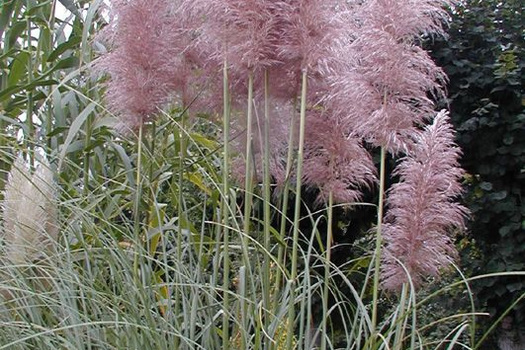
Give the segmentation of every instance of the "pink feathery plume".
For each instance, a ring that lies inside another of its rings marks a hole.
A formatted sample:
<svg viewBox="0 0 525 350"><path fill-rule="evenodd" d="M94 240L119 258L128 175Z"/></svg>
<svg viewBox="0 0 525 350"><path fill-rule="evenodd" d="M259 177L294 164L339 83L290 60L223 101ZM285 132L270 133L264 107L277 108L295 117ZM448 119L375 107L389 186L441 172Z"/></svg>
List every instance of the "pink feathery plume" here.
<svg viewBox="0 0 525 350"><path fill-rule="evenodd" d="M344 122L371 143L378 146L385 146L388 150L395 152L405 147L404 141L413 131L415 126L420 125L434 113L434 103L429 97L429 92L441 93L440 87L445 78L441 69L437 67L425 51L414 45L393 42L392 39L382 36L378 36L368 43L360 40L353 43L352 49L360 53L360 57L354 61L349 61L344 64L350 65L339 71L332 85L335 91L332 107L341 115ZM368 55L364 55L365 50L373 51Z"/></svg>
<svg viewBox="0 0 525 350"><path fill-rule="evenodd" d="M261 166L264 155L261 139L263 122L261 108L253 126L254 135L246 135L242 115L234 112L246 106L247 80L249 74L254 74L255 87L253 104L260 107L264 105L264 84L263 74L268 74L270 86L269 91L272 108L270 140L270 160L272 171L272 176L276 182L283 182L283 153L286 154L290 118L294 112L290 107L290 101L298 96L301 78L301 68L312 67L311 76L315 77L316 68L325 57L330 41L339 27L335 23L338 17L334 1L309 0L305 1L231 0L209 1L197 0L188 5L191 16L204 18L197 39L202 50L208 50L208 56L213 58L216 62L227 62L230 84L233 100L235 140L232 144L240 156L234 161L234 176L239 180L244 177L244 168L247 160L243 153L246 142L252 142L253 162L256 176L261 179ZM318 91L312 79L309 83L310 91Z"/></svg>
<svg viewBox="0 0 525 350"><path fill-rule="evenodd" d="M280 64L272 68L270 75L272 83L272 94L278 98L292 99L298 96L300 89L302 72L307 68L308 74L308 90L312 89L316 85L324 80L323 74L326 64L330 61L332 53L331 47L339 37L346 35L346 30L348 26L345 22L345 18L348 14L349 5L344 2L333 0L294 0L277 2L277 20L279 31L277 46L277 58Z"/></svg>
<svg viewBox="0 0 525 350"><path fill-rule="evenodd" d="M383 255L383 262L381 270L383 287L388 290L399 290L410 278L417 287L427 275L437 277L442 269L450 265L457 254L451 234L456 230L464 229L464 220L468 210L455 201L462 192L460 181L464 171L459 167L458 161L461 152L454 142L454 133L447 114L442 111L435 118L433 123L414 136L414 144L410 151L396 167L394 174L400 177L400 181L392 186L388 193L387 204L388 209L383 227L384 248Z"/></svg>
<svg viewBox="0 0 525 350"><path fill-rule="evenodd" d="M406 148L406 143L416 127L421 125L433 115L434 105L430 96L442 94L442 85L446 79L442 70L436 66L427 53L417 45L420 35L442 32L441 21L445 16L442 6L450 1L420 1L372 0L364 4L358 11L352 41L346 40L336 48L337 56L345 58L335 64L329 78L332 91L327 99L329 105L339 116L342 121L373 145L382 146L394 153Z"/></svg>
<svg viewBox="0 0 525 350"><path fill-rule="evenodd" d="M305 185L319 189L319 194L316 200L317 204L327 202L331 191L335 203L355 203L361 198L362 190L370 187L376 182L376 170L370 155L355 136L347 134L341 126L335 120L319 113L312 112L308 117L305 138L305 153L303 175L303 181Z"/></svg>
<svg viewBox="0 0 525 350"><path fill-rule="evenodd" d="M168 0L136 0L132 1L114 0L111 3L111 21L107 28L101 35L101 39L107 41L109 45L109 52L101 56L96 65L96 69L109 74L110 78L107 83L106 98L109 110L119 118L119 128L124 130L137 128L141 124L152 118L167 101L177 88L185 84L186 73L179 69L184 62L182 54L186 43L181 38L184 32L179 28L173 27L177 22L174 4Z"/></svg>
<svg viewBox="0 0 525 350"><path fill-rule="evenodd" d="M194 6L200 6L202 12L206 13L206 19L203 24L202 29L203 38L207 39L206 43L215 47L215 54L221 62L225 60L235 69L249 71L255 71L263 69L276 63L275 48L278 38L278 30L275 13L276 9L275 2L266 0L227 0L209 1L199 0L194 2Z"/></svg>
<svg viewBox="0 0 525 350"><path fill-rule="evenodd" d="M326 60L332 42L341 34L342 30L345 26L342 20L344 17L346 6L344 2L332 0L293 0L279 3L279 14L282 32L280 38L278 49L279 57L282 61L296 63L299 69L315 69Z"/></svg>
<svg viewBox="0 0 525 350"><path fill-rule="evenodd" d="M247 82L249 74L253 74L255 83L260 88L262 84L264 71L278 63L276 56L276 45L279 39L279 30L277 21L275 1L263 0L220 0L214 1L200 0L185 1L189 16L201 19L197 31L196 43L199 50L210 59L207 66L215 65L215 70L220 70L226 61L227 62L231 95L242 100L248 91ZM237 101L233 100L234 106Z"/></svg>
<svg viewBox="0 0 525 350"><path fill-rule="evenodd" d="M276 45L280 31L278 27L275 1L265 0L219 0L215 1L201 0L183 0L185 15L192 23L196 24L194 32L195 41L194 46L201 56L206 58L202 68L207 72L211 72L208 76L210 80L209 84L210 88L203 92L214 113L220 113L222 101L222 74L217 74L212 72L221 72L225 62L228 67L228 79L232 110L240 110L245 107L248 91L248 76L253 74L255 100L260 100L263 93L264 73L279 63L276 59Z"/></svg>
<svg viewBox="0 0 525 350"><path fill-rule="evenodd" d="M443 24L450 19L446 9L452 7L458 0L374 0L372 1L366 1L361 10L367 14L364 17L363 27L374 28L379 29L390 34L394 38L412 39L423 35L444 35Z"/></svg>

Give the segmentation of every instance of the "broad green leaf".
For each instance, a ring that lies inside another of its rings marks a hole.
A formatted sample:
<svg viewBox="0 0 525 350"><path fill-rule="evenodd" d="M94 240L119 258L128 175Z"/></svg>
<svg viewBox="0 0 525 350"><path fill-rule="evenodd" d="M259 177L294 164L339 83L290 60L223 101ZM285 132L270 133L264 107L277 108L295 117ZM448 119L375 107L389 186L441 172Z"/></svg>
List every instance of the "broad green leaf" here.
<svg viewBox="0 0 525 350"><path fill-rule="evenodd" d="M79 61L77 57L72 56L63 59L59 61L59 62L39 76L35 78L37 79L41 79L60 69L68 69L75 68L79 67ZM64 82L65 80L66 79L61 80Z"/></svg>
<svg viewBox="0 0 525 350"><path fill-rule="evenodd" d="M40 80L40 79L35 81L30 84L22 85L17 85L11 86L4 90L0 91L0 102L4 101L8 99L13 95L15 95L25 90L32 90L39 86L47 86L54 85L58 83L56 80Z"/></svg>
<svg viewBox="0 0 525 350"><path fill-rule="evenodd" d="M209 188L204 182L201 174L197 172L190 172L192 173L186 172L188 173L184 173L184 177L188 180L195 185L205 193L210 196L212 191Z"/></svg>
<svg viewBox="0 0 525 350"><path fill-rule="evenodd" d="M8 47L13 47L15 43L27 27L27 23L24 21L17 21L10 27L9 31L6 32L6 38L8 43Z"/></svg>
<svg viewBox="0 0 525 350"><path fill-rule="evenodd" d="M50 62L55 60L58 56L62 54L68 50L73 49L81 42L81 38L77 36L73 36L67 41L59 45L58 46L54 51L50 53L46 60L46 61Z"/></svg>
<svg viewBox="0 0 525 350"><path fill-rule="evenodd" d="M24 87L27 89L34 89L35 87L44 86L49 86L58 84L58 82L57 80L49 79L41 79L39 76L38 80L35 81L30 84L28 84Z"/></svg>
<svg viewBox="0 0 525 350"><path fill-rule="evenodd" d="M167 204L161 203L157 203L155 202L150 210L150 216L149 228L159 229L150 238L150 254L154 254L156 251L160 240L166 212L166 208Z"/></svg>
<svg viewBox="0 0 525 350"><path fill-rule="evenodd" d="M93 101L86 106L78 116L72 123L69 130L68 134L64 143L61 147L61 152L60 152L58 169L61 169L62 162L64 161L65 156L68 152L68 148L86 120L96 108L96 105Z"/></svg>
<svg viewBox="0 0 525 350"><path fill-rule="evenodd" d="M46 1L36 2L29 6L29 8L25 13L25 17L31 17L35 15L41 15L42 13L41 9L47 6L51 3L51 0ZM39 19L37 18L32 18L33 22L34 22Z"/></svg>
<svg viewBox="0 0 525 350"><path fill-rule="evenodd" d="M6 60L7 61L14 56L15 56L16 52L20 51L17 49L11 48L6 52L0 55L0 61Z"/></svg>
<svg viewBox="0 0 525 350"><path fill-rule="evenodd" d="M97 14L98 7L103 3L103 0L95 0L90 6L88 10L83 28L82 34L81 57L81 62L88 62L89 60L90 45L88 43L88 39L90 36L90 29L93 22Z"/></svg>
<svg viewBox="0 0 525 350"><path fill-rule="evenodd" d="M190 135L191 139L195 141L197 144L209 149L215 149L218 145L216 141L209 138L201 134L197 133L191 133Z"/></svg>
<svg viewBox="0 0 525 350"><path fill-rule="evenodd" d="M13 86L10 86L0 92L0 102L4 101L12 95L24 89L22 88L24 87L17 85Z"/></svg>
<svg viewBox="0 0 525 350"><path fill-rule="evenodd" d="M69 144L66 150L65 155L68 154L84 150L85 145L85 141L83 140L75 140Z"/></svg>
<svg viewBox="0 0 525 350"><path fill-rule="evenodd" d="M17 84L21 79L25 75L27 75L27 69L30 58L31 60L31 56L27 51L22 51L17 55L15 56L10 67L10 71L8 77L8 85L13 86Z"/></svg>
<svg viewBox="0 0 525 350"><path fill-rule="evenodd" d="M129 157L123 147L111 141L107 144L115 150L123 162L128 180L129 183L132 188L135 188L135 179L133 175L133 168L132 163Z"/></svg>
<svg viewBox="0 0 525 350"><path fill-rule="evenodd" d="M76 57L72 56L61 60L53 67L51 71L55 71L60 69L77 68L79 65L79 59Z"/></svg>
<svg viewBox="0 0 525 350"><path fill-rule="evenodd" d="M103 118L98 118L95 121L93 125L93 130L96 130L102 127L106 127L111 128L115 126L116 122L115 118L111 117L101 117Z"/></svg>
<svg viewBox="0 0 525 350"><path fill-rule="evenodd" d="M55 136L61 134L67 130L67 127L58 127L54 129L47 134L46 137L50 137Z"/></svg>

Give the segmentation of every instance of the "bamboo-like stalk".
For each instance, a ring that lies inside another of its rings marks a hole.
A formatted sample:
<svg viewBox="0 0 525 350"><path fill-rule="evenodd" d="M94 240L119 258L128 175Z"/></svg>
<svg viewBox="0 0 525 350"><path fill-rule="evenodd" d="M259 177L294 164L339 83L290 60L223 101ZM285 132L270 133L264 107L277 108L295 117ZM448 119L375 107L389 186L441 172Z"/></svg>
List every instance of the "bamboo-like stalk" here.
<svg viewBox="0 0 525 350"><path fill-rule="evenodd" d="M179 138L179 151L178 174L178 188L177 211L178 219L176 245L176 258L178 263L182 263L183 259L182 255L183 235L183 220L185 223L184 212L184 203L183 180L185 170L186 142L185 119L186 110L182 111L180 124L178 128ZM178 317L181 306L181 297L180 288L175 288L174 295L174 303L173 308L175 317ZM175 337L174 347L177 348L179 345L179 337Z"/></svg>
<svg viewBox="0 0 525 350"><path fill-rule="evenodd" d="M292 263L290 279L292 283L290 294L288 317L288 324L286 348L291 349L294 331L295 319L295 289L297 285L298 251L300 211L301 205L302 168L303 162L305 130L306 112L307 78L307 69L305 68L302 73L301 103L300 110L299 141L297 155L296 184L294 211L293 231L292 252L291 263Z"/></svg>
<svg viewBox="0 0 525 350"><path fill-rule="evenodd" d="M142 171L141 173L142 165L142 156L143 134L143 123L140 123L139 130L137 150L137 164L135 189L134 208L134 223L133 227L134 233L134 245L135 249L134 260L133 268L134 280L137 286L141 285L139 268L140 270L141 243L140 230L141 232L140 221L140 201L142 193Z"/></svg>
<svg viewBox="0 0 525 350"><path fill-rule="evenodd" d="M248 91L247 108L246 127L245 170L245 179L244 206L243 231L241 235L241 241L244 263L244 267L250 267L249 257L247 249L249 242L247 237L250 233L251 229L251 217L253 197L253 175L254 171L252 167L253 155L252 147L253 121L253 73L251 70L248 75ZM241 334L241 349L246 350L246 342L244 330L240 330ZM244 298L241 302L243 311L247 310L246 300ZM243 271L249 275L251 275L251 267Z"/></svg>
<svg viewBox="0 0 525 350"><path fill-rule="evenodd" d="M0 198L4 199L3 198L3 192L7 179L9 168L9 162L5 161L3 157L0 157ZM0 152L3 153L8 144L8 140L6 135L8 124L4 119L0 119ZM3 41L3 53L4 55L8 53L10 49L9 45L9 41L7 37L7 30L1 34L0 39ZM0 88L3 92L8 86L8 78L7 74L0 74ZM7 7L10 6L9 10L12 11L15 4L13 3L8 4L4 3L2 6L2 10L8 10Z"/></svg>
<svg viewBox="0 0 525 350"><path fill-rule="evenodd" d="M393 322L398 323L395 325L394 338L392 349L395 350L401 350L402 348L403 340L405 335L406 325L408 318L406 314L407 310L405 309L410 308L410 300L408 300L408 284L403 284L403 285L399 300L399 307L397 311L398 316L393 319ZM400 318L400 320L397 319Z"/></svg>
<svg viewBox="0 0 525 350"><path fill-rule="evenodd" d="M416 348L416 340L417 334L415 330L416 330L418 318L417 317L416 296L416 294L412 284L410 283L411 284L406 287L411 289L409 295L410 299L408 303L409 303L409 308L411 305L412 309L412 330L410 338L411 343L410 348L412 349Z"/></svg>
<svg viewBox="0 0 525 350"><path fill-rule="evenodd" d="M282 194L280 206L281 218L280 216L279 236L280 240L277 255L277 263L279 265L275 272L275 283L274 287L276 291L281 290L282 280L282 267L286 267L286 246L282 243L287 234L286 227L288 220L287 216L289 196L290 184L289 180L293 163L293 151L295 123L295 113L291 116L288 146L287 159L285 173L286 179L282 190ZM273 314L277 314L280 307L280 299L276 295L273 300L272 310ZM288 326L290 322L285 322L287 330L286 333L288 343ZM289 281L287 285L291 285Z"/></svg>
<svg viewBox="0 0 525 350"><path fill-rule="evenodd" d="M223 261L223 298L222 305L223 309L222 326L222 348L226 350L230 348L229 330L230 310L229 292L230 278L229 244L229 213L228 206L230 205L229 166L229 145L230 123L230 103L229 86L227 62L225 60L223 68L223 141L223 191L221 207L222 239L223 245L222 249Z"/></svg>
<svg viewBox="0 0 525 350"><path fill-rule="evenodd" d="M34 109L33 92L30 88L26 91L27 100L26 117L27 133L24 138L24 149L26 150L31 167L34 169L34 140L35 128L33 122L33 111ZM30 16L26 15L27 36L27 40L28 64L27 81L28 85L32 84L33 80L33 71L34 67L32 53L33 55L32 44L32 27L31 20ZM26 3L26 14L31 10L30 2L28 0Z"/></svg>
<svg viewBox="0 0 525 350"><path fill-rule="evenodd" d="M290 123L290 127L288 143L288 148L285 173L286 179L282 191L282 195L280 208L281 216L279 231L280 239L284 242L287 233L286 231L286 227L288 219L287 214L288 209L289 193L290 182L289 181L293 163L293 150L295 126L295 112L292 116ZM277 260L281 266L285 266L286 263L285 246L279 244ZM281 269L277 269L276 274L276 290L279 290L282 282ZM276 312L279 306L279 302L275 298L274 308L274 312Z"/></svg>
<svg viewBox="0 0 525 350"><path fill-rule="evenodd" d="M243 262L246 267L247 279L248 281L252 281L251 273L252 273L251 265L248 251L249 241L248 237L251 230L251 216L253 201L253 189L254 185L253 180L255 159L254 159L252 150L253 146L252 136L253 132L253 101L254 85L253 72L250 72L248 76L248 88L246 132L247 136L246 142L245 181L244 213L243 230L241 237L242 244ZM251 282L253 292L255 292L253 282Z"/></svg>
<svg viewBox="0 0 525 350"><path fill-rule="evenodd" d="M253 162L252 145L253 123L253 73L250 71L248 78L248 101L246 123L246 145L245 152L246 156L245 163L245 186L244 209L244 235L248 234L250 230L252 204L253 198L253 176L254 170L252 167ZM243 243L247 242L243 237Z"/></svg>
<svg viewBox="0 0 525 350"><path fill-rule="evenodd" d="M90 163L91 159L90 152L86 151L89 147L92 135L92 125L94 120L94 116L90 115L87 119L85 124L85 128L84 149L84 155L83 166L84 164L83 173L83 191L86 196L89 192L89 185Z"/></svg>
<svg viewBox="0 0 525 350"><path fill-rule="evenodd" d="M240 308L241 328L239 329L241 342L241 350L247 349L248 340L247 335L247 330L249 326L248 312L246 299L248 298L246 291L246 287L247 283L246 282L247 272L245 266L241 266L239 271L238 290L241 299Z"/></svg>
<svg viewBox="0 0 525 350"><path fill-rule="evenodd" d="M385 147L381 147L380 153L380 168L379 191L379 195L377 213L377 222L375 247L374 258L374 269L373 286L372 309L371 321L372 339L370 343L372 350L375 346L375 341L377 337L377 310L378 296L380 273L382 239L382 225L384 206L384 201L386 165L386 151Z"/></svg>
<svg viewBox="0 0 525 350"><path fill-rule="evenodd" d="M264 146L263 175L263 194L264 238L264 252L263 275L263 296L264 326L267 330L271 323L271 319L269 311L272 307L271 296L272 282L270 276L270 265L271 237L270 233L271 217L271 210L270 206L271 200L270 165L269 161L270 157L270 149L269 130L270 126L269 105L269 85L268 72L265 70L264 79L264 116L263 139ZM270 349L271 341L267 341L265 345L265 349ZM277 290L274 290L274 295L278 295Z"/></svg>
<svg viewBox="0 0 525 350"><path fill-rule="evenodd" d="M321 350L326 350L327 342L326 343L327 332L328 326L327 328L328 319L329 315L327 314L328 308L328 298L329 288L331 276L330 271L333 234L332 226L333 222L333 191L329 191L329 199L327 211L327 235L326 240L325 265L324 283L323 290L323 297L322 301L323 309L323 313L321 339Z"/></svg>
<svg viewBox="0 0 525 350"><path fill-rule="evenodd" d="M48 41L49 46L43 49L47 52L52 52L53 48L53 35L52 35L54 28L55 23L56 1L58 0L53 0L51 3L49 22L49 28L50 32L49 36ZM46 112L45 129L46 133L50 133L52 129L53 125L53 118L54 118L51 99L47 100L48 107ZM50 150L52 147L52 138L48 138L46 141L47 146ZM44 61L42 64L42 69L43 71L47 70L47 66ZM51 85L48 90L48 94L51 96L53 89Z"/></svg>

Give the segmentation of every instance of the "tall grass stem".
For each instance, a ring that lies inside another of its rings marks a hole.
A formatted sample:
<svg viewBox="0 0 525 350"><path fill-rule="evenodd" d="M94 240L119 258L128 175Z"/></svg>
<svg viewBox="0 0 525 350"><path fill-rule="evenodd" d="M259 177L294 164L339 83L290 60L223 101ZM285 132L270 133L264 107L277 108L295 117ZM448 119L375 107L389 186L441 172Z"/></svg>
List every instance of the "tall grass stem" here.
<svg viewBox="0 0 525 350"><path fill-rule="evenodd" d="M291 349L294 331L295 319L295 302L297 283L298 256L299 236L299 222L301 218L301 212L302 200L301 195L302 181L302 172L305 132L307 99L307 69L305 68L302 73L301 94L300 116L299 135L299 140L297 154L296 177L296 182L293 225L292 251L291 262L291 273L290 278L292 285L290 293L288 316L288 324L286 348Z"/></svg>
<svg viewBox="0 0 525 350"><path fill-rule="evenodd" d="M386 151L385 147L381 147L380 152L380 168L379 191L379 195L377 213L377 220L374 259L374 268L372 306L371 324L373 341L371 343L372 348L375 347L375 343L377 328L378 300L380 275L382 240L382 225L384 205L386 162Z"/></svg>
<svg viewBox="0 0 525 350"><path fill-rule="evenodd" d="M229 148L230 120L230 97L229 88L228 69L227 62L224 60L223 71L223 161L223 192L221 208L222 222L222 235L223 277L223 282L222 286L223 290L222 311L222 348L228 350L230 347L229 325L230 321L230 306L229 295L230 275L229 238L230 234L229 229L229 212L228 208L232 199L230 199L231 193L230 194L229 177L230 170L229 163L230 159Z"/></svg>

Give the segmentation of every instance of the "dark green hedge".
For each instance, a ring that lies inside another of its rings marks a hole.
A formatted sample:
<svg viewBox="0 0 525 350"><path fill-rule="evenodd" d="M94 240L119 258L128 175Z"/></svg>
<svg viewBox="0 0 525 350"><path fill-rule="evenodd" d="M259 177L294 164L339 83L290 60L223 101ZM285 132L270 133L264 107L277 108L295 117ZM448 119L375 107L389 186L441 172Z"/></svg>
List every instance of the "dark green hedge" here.
<svg viewBox="0 0 525 350"><path fill-rule="evenodd" d="M525 4L522 0L502 1L467 1L453 11L453 22L447 39L432 42L429 48L440 66L444 68L449 77L449 108L458 132L458 142L464 151L463 164L468 173L466 181L467 192L466 201L472 213L469 232L460 243L463 248L462 264L472 274L478 274L503 271L525 270L525 213L523 193L525 173ZM517 298L525 292L525 277L488 279L474 284L480 304L493 315L499 315ZM525 324L525 303L520 303L512 312L515 324Z"/></svg>

